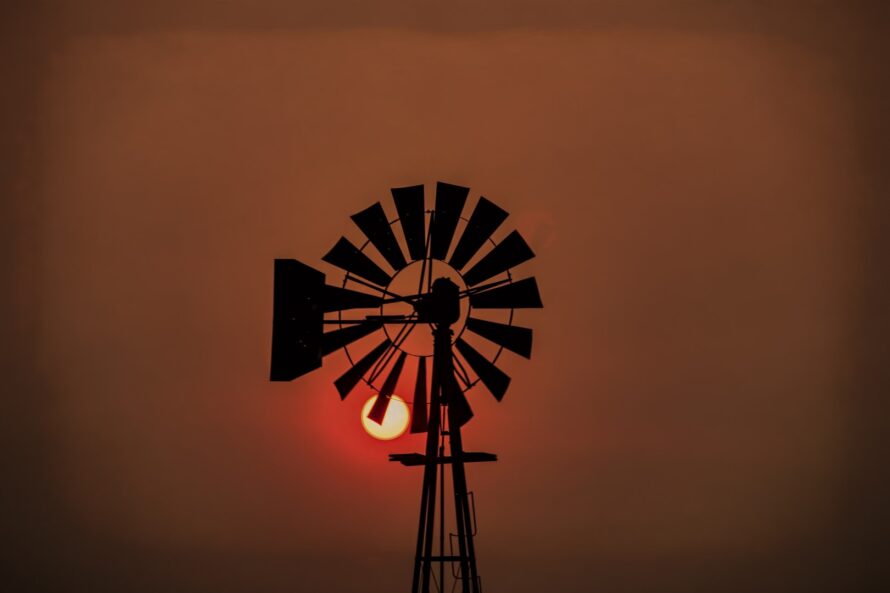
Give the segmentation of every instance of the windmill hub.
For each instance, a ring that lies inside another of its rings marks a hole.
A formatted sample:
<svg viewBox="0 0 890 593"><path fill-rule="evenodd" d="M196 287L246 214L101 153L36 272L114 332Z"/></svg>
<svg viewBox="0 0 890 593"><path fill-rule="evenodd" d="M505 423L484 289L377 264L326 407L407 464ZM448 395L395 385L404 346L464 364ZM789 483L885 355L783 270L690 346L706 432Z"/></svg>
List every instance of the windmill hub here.
<svg viewBox="0 0 890 593"><path fill-rule="evenodd" d="M415 357L432 357L434 349L432 335L427 325L438 324L426 312L435 307L431 302L439 299L432 297L434 280L444 278L457 285L459 293L464 293L469 288L463 281L459 272L445 262L436 261L431 276L429 261L424 262L418 261L409 264L394 274L392 280L385 288L389 294L406 296L406 300L386 299L378 312L383 316L412 316L419 326L403 339L399 338L400 325L396 324L384 325L383 331L392 342L401 341L400 349ZM459 318L450 322L455 336L461 335L471 311L468 299L458 296Z"/></svg>
<svg viewBox="0 0 890 593"><path fill-rule="evenodd" d="M414 305L419 321L445 326L449 326L457 322L461 318L460 295L460 287L449 278L441 277L434 281L430 292L421 296Z"/></svg>

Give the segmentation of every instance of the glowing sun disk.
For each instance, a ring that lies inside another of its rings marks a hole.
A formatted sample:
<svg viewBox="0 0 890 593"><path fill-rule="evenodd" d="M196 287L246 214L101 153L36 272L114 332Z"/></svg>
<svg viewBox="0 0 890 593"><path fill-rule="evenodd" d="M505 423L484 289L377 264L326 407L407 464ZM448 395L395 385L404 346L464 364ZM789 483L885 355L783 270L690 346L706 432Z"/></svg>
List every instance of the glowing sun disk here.
<svg viewBox="0 0 890 593"><path fill-rule="evenodd" d="M381 425L368 418L368 414L377 398L374 394L364 405L361 412L361 423L366 432L371 436L380 440L392 440L402 435L408 428L410 417L408 406L400 397L393 394Z"/></svg>

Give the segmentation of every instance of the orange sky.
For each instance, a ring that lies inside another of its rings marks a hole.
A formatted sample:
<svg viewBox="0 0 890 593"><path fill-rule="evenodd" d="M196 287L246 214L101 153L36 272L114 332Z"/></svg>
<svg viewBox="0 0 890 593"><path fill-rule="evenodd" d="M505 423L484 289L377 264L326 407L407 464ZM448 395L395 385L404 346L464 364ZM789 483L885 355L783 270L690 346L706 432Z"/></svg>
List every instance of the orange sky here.
<svg viewBox="0 0 890 593"><path fill-rule="evenodd" d="M872 197L876 195L875 123L864 125L871 104L868 12L821 9L802 19L792 4L765 15L739 4L701 11L643 2L628 10L613 2L585 13L565 2L537 18L533 3L456 17L360 7L341 17L320 8L231 3L218 12L207 2L144 4L127 14L96 1L51 17L39 12L9 14L31 37L7 31L10 46L22 49L13 96L32 115L18 120L8 211L17 224L9 242L17 263L12 383L21 397L5 416L16 454L10 464L27 502L12 522L22 560L22 590L158 591L390 591L408 589L421 473L386 462L388 452L421 450L421 437L372 442L357 423L364 391L341 403L331 382L344 369L339 354L326 359L323 369L291 383L269 384L272 259L292 256L336 276L320 259L339 236L360 237L348 216L389 194L387 188L441 180L471 187L470 207L482 193L512 213L496 237L518 228L539 256L521 269L537 276L546 309L520 312L517 321L536 330L533 360L502 357L514 383L500 405L479 389L470 396L476 416L464 433L468 449L497 452L501 461L468 468L479 514L478 558L487 591L775 591L850 590L850 578L877 579L866 567L872 541L857 512L878 509L885 482L868 477L882 377L868 341L883 284L874 281Z"/></svg>

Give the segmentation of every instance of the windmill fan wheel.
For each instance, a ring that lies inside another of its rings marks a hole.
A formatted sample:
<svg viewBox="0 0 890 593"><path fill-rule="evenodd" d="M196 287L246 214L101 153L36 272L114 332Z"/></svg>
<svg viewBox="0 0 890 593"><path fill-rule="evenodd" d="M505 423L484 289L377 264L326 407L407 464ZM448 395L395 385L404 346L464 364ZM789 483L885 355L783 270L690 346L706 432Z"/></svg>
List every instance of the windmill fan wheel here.
<svg viewBox="0 0 890 593"><path fill-rule="evenodd" d="M320 367L324 357L342 348L350 367L333 382L343 400L362 382L379 395L367 416L380 424L403 373L414 372L411 432L427 432L428 409L428 360L432 355L432 329L446 324L452 331L454 378L450 387L450 406L462 411L455 416L462 425L473 416L464 393L480 383L500 402L511 380L496 364L504 349L530 359L533 330L513 324L514 310L543 306L534 277L514 278L514 269L535 256L517 230L496 241L492 238L509 214L485 197L480 197L468 217L462 216L470 191L465 187L437 182L433 208L426 209L424 185L391 189L395 217L389 217L380 201L350 217L365 238L360 247L342 236L321 260L346 272L340 285L325 284L325 274L293 259L275 259L271 381L289 381Z"/></svg>

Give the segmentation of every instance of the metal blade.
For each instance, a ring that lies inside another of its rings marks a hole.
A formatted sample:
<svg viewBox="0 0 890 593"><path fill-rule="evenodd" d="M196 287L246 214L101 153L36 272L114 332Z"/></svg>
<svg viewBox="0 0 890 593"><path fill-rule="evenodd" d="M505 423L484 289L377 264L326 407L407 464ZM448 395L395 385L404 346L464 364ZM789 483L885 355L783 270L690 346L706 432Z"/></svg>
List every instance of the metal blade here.
<svg viewBox="0 0 890 593"><path fill-rule="evenodd" d="M326 355L365 336L382 327L383 325L382 321L374 319L369 319L357 324L323 334L321 342L322 355Z"/></svg>
<svg viewBox="0 0 890 593"><path fill-rule="evenodd" d="M543 306L535 279L531 277L486 291L481 292L470 295L470 303L472 307L481 309L514 308L539 308Z"/></svg>
<svg viewBox="0 0 890 593"><path fill-rule="evenodd" d="M470 189L437 181L435 211L432 223L430 243L430 254L432 258L443 260L447 257L447 253L453 238L454 233Z"/></svg>
<svg viewBox="0 0 890 593"><path fill-rule="evenodd" d="M526 358L530 358L532 343L532 330L527 328L499 323L470 317L467 321L465 327L480 336Z"/></svg>
<svg viewBox="0 0 890 593"><path fill-rule="evenodd" d="M400 375L407 355L405 352L401 352L383 385L367 417L376 423L382 424L391 396L395 390Z"/></svg>
<svg viewBox="0 0 890 593"><path fill-rule="evenodd" d="M382 297L361 292L334 286L326 285L323 291L323 308L324 312L340 311L344 310L360 308L378 308L383 301Z"/></svg>
<svg viewBox="0 0 890 593"><path fill-rule="evenodd" d="M407 263L393 233L385 213L381 204L378 202L368 208L352 216L352 219L391 266L397 271L405 267Z"/></svg>
<svg viewBox="0 0 890 593"><path fill-rule="evenodd" d="M387 286L392 278L375 263L345 238L341 237L335 246L321 259L331 264L380 286Z"/></svg>
<svg viewBox="0 0 890 593"><path fill-rule="evenodd" d="M361 379L370 369L373 364L384 354L392 342L387 338L357 362L334 382L342 401L351 392Z"/></svg>
<svg viewBox="0 0 890 593"><path fill-rule="evenodd" d="M418 359L418 368L417 377L415 385L410 432L413 433L422 433L427 431L428 425L427 403L426 360L425 356Z"/></svg>
<svg viewBox="0 0 890 593"><path fill-rule="evenodd" d="M510 377L498 368L491 362L462 339L458 339L455 345L459 352L482 382L499 402L501 400L510 382Z"/></svg>
<svg viewBox="0 0 890 593"><path fill-rule="evenodd" d="M425 258L425 226L424 203L424 185L418 185L401 188L392 188L391 191L403 231L411 260L419 260Z"/></svg>
<svg viewBox="0 0 890 593"><path fill-rule="evenodd" d="M534 257L534 254L525 241L517 231L513 231L464 275L464 280L469 287L477 284L528 260Z"/></svg>
<svg viewBox="0 0 890 593"><path fill-rule="evenodd" d="M293 259L276 259L274 265L272 349L271 358L270 381L289 381L320 367L322 363L323 310L322 305L325 274Z"/></svg>
<svg viewBox="0 0 890 593"><path fill-rule="evenodd" d="M445 401L448 405L449 423L451 427L459 427L464 425L473 417L473 413L462 389L461 391L453 372L447 378L443 386L445 394Z"/></svg>
<svg viewBox="0 0 890 593"><path fill-rule="evenodd" d="M462 269L507 217L508 213L484 197L480 198L455 248L449 263L453 267L458 270Z"/></svg>

